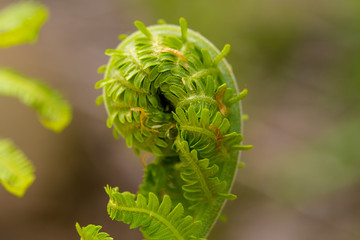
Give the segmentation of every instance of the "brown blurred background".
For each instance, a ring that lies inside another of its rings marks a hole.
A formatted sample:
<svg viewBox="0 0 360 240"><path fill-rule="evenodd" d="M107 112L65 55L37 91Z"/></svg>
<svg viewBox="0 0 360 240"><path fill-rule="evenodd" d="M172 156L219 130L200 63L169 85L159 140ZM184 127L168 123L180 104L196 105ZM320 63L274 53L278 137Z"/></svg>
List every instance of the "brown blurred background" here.
<svg viewBox="0 0 360 240"><path fill-rule="evenodd" d="M239 198L227 204L224 212L227 217L227 223L219 222L209 236L209 240L360 240L360 0L224 0L220 1L204 0L43 0L50 10L51 16L43 28L38 42L0 50L0 65L14 68L27 75L44 81L61 91L74 106L73 123L62 134L55 134L43 128L37 120L35 113L14 99L0 97L0 137L12 139L35 164L37 179L21 200L0 189L0 240L58 240L79 239L74 226L77 220L81 225L99 224L116 239L142 239L138 230L129 230L127 225L111 221L106 212L107 197L103 189L104 185L119 186L120 190L135 192L142 176L142 165L131 149L127 149L123 140L114 140L111 131L105 127L106 115L103 106L95 106L94 100L101 93L92 87L101 77L95 70L107 61L104 50L118 45L117 35L134 31L133 21L140 20L149 26L162 17L169 23L177 23L180 15L187 19L191 28L203 34L219 48L229 42L233 47L228 59L233 67L240 88L247 87L250 95L243 102L244 113L250 114L244 132L247 144L254 144L254 149L241 155L247 166L239 171L233 191ZM0 8L14 1L1 0Z"/></svg>

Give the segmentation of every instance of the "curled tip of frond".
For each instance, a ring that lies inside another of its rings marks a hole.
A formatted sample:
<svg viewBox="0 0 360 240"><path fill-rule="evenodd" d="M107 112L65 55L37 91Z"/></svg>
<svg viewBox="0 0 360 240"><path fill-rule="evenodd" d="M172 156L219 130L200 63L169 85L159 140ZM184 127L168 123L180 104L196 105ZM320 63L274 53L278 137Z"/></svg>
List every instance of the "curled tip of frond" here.
<svg viewBox="0 0 360 240"><path fill-rule="evenodd" d="M213 62L213 66L216 67L222 59L226 57L229 53L231 48L230 44L226 44L222 50L215 58Z"/></svg>
<svg viewBox="0 0 360 240"><path fill-rule="evenodd" d="M144 34L147 38L152 39L153 37L151 33L147 28L143 22L139 21L135 21L134 24L138 29L138 30Z"/></svg>
<svg viewBox="0 0 360 240"><path fill-rule="evenodd" d="M129 36L125 34L122 34L118 36L118 39L123 41L124 40Z"/></svg>
<svg viewBox="0 0 360 240"><path fill-rule="evenodd" d="M188 24L185 18L181 17L179 20L180 28L181 26L182 41L185 43L187 40L187 32Z"/></svg>
<svg viewBox="0 0 360 240"><path fill-rule="evenodd" d="M157 22L157 24L162 25L167 24L167 22L163 19L159 19Z"/></svg>

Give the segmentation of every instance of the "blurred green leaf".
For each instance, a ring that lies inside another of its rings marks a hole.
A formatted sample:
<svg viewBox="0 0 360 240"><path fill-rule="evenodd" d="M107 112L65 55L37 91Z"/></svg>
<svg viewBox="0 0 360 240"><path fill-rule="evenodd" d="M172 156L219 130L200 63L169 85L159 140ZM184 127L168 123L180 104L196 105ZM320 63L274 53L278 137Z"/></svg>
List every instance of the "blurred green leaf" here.
<svg viewBox="0 0 360 240"><path fill-rule="evenodd" d="M38 34L41 27L47 19L48 15L48 11L46 7L38 3L30 1L25 1L12 4L6 7L0 11L0 47L8 47L28 42L33 42L37 40Z"/></svg>
<svg viewBox="0 0 360 240"><path fill-rule="evenodd" d="M91 224L85 227L81 227L78 223L76 223L76 227L77 231L81 238L81 240L113 240L113 238L109 236L110 235L104 232L98 232L100 231L102 227L98 225L91 225Z"/></svg>
<svg viewBox="0 0 360 240"><path fill-rule="evenodd" d="M9 69L0 68L0 95L15 97L19 99L20 101L36 110L40 118L41 123L47 128L57 132L61 131L70 123L72 114L71 113L71 107L69 103L63 99L63 98L60 94L43 83L21 75L14 71Z"/></svg>
<svg viewBox="0 0 360 240"><path fill-rule="evenodd" d="M9 140L0 139L0 181L7 191L21 198L25 193L28 187L32 184L35 179L33 167L31 163L22 152L15 147Z"/></svg>

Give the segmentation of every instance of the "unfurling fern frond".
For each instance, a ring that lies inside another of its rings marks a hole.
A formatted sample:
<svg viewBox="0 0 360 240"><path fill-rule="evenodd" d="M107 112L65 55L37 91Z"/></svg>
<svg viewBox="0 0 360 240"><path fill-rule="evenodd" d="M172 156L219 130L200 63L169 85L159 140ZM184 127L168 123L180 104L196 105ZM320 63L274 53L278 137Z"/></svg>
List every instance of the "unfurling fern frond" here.
<svg viewBox="0 0 360 240"><path fill-rule="evenodd" d="M27 42L33 42L37 39L39 31L41 27L46 21L48 16L48 12L46 7L39 3L36 3L32 1L23 1L8 6L0 11L0 47L7 47L21 44Z"/></svg>
<svg viewBox="0 0 360 240"><path fill-rule="evenodd" d="M146 27L142 22L136 21L135 26L140 30L127 37L116 48L105 51L110 58L106 67L100 67L99 72L104 73L104 78L95 84L95 88L103 88L103 94L95 101L99 104L104 103L108 114L107 127L114 127L115 136L123 135L128 147L133 147L138 155L142 151L153 153L156 157L154 162L145 167L145 175L136 201L134 195L126 192L122 194L107 188L110 199L108 207L111 217L131 224L131 228L141 226L146 239L190 239L191 234L186 237L172 230L181 228L166 227L166 220L162 221L157 211L159 204L158 199L165 197L159 209L166 204L175 208L171 213L181 207L181 212L191 215L196 223L201 222L193 237L206 237L217 219L227 199L233 199L237 196L230 193L239 161L239 150L248 150L251 146L242 145L242 118L240 102L248 94L246 89L237 94L236 80L230 66L225 59L231 48L228 44L220 51L202 35L187 28L187 21L181 17L178 25L162 24ZM155 205L156 211L148 212Z"/></svg>
<svg viewBox="0 0 360 240"><path fill-rule="evenodd" d="M104 232L98 232L100 231L102 227L100 226L93 225L91 224L85 227L81 227L77 222L76 224L76 228L78 233L81 238L80 240L113 240L113 238L109 236L110 235Z"/></svg>
<svg viewBox="0 0 360 240"><path fill-rule="evenodd" d="M71 108L68 102L64 100L62 96L56 91L45 85L45 84L33 79L23 76L12 70L8 69L0 68L0 95L15 97L19 99L20 101L36 110L43 125L48 128L56 132L62 131L71 121Z"/></svg>
<svg viewBox="0 0 360 240"><path fill-rule="evenodd" d="M198 232L201 225L201 221L194 221L193 217L189 216L184 216L184 209L181 203L177 204L173 209L171 198L165 194L161 203L154 193L149 192L148 200L141 194L135 195L128 192L119 193L117 188L112 188L107 185L106 191L110 198L108 205L108 212L111 218L120 221L130 224L130 228L140 228L146 238L150 239L165 240L179 240L200 239L195 237Z"/></svg>
<svg viewBox="0 0 360 240"><path fill-rule="evenodd" d="M33 182L35 179L34 173L34 169L31 163L22 152L15 147L9 140L0 139L0 181L7 191L19 197L23 196L27 189Z"/></svg>

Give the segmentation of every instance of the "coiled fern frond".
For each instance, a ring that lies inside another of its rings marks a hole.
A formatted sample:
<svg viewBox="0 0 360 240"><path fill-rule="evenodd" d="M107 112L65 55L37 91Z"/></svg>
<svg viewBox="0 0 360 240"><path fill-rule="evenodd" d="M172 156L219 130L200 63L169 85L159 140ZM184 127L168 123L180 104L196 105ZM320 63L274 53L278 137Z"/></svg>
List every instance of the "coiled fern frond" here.
<svg viewBox="0 0 360 240"><path fill-rule="evenodd" d="M111 217L129 224L133 227L142 226L144 236L148 239L186 239L206 237L217 219L226 199L233 199L237 197L230 192L239 160L239 150L247 150L253 147L249 145L242 145L242 119L239 101L247 95L246 89L237 94L236 81L230 66L224 58L230 52L230 45L226 44L222 51L217 50L212 43L198 33L187 28L187 22L181 17L179 26L164 24L147 27L137 20L134 25L140 30L128 36L116 49L110 49L105 52L110 58L108 64L99 71L104 73L104 79L96 83L95 88L103 88L103 95L96 100L99 105L104 102L108 113L107 127L113 127L115 138L122 134L128 147L134 147L136 155L143 151L153 153L157 158L145 167L145 175L136 201L134 195L127 192L120 194L117 190L113 193L107 188L110 199L110 209L109 213ZM195 222L188 221L189 226L199 230L185 237L181 234L169 234L181 231L182 227L158 223L157 217L147 212L132 216L129 212L129 208L154 204L158 207L161 198L175 209L180 206L185 214ZM146 227L150 221L155 221L159 229L150 227L150 235ZM121 204L127 207L114 207ZM165 232L170 235L158 235Z"/></svg>

